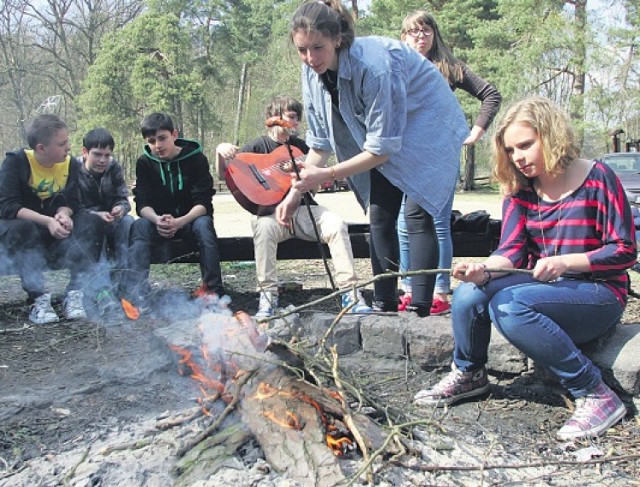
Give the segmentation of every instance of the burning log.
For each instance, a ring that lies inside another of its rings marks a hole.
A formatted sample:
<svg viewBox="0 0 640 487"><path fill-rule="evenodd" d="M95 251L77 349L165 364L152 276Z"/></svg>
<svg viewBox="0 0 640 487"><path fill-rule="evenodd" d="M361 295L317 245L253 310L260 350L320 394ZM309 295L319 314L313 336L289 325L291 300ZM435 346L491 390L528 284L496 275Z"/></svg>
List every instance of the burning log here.
<svg viewBox="0 0 640 487"><path fill-rule="evenodd" d="M178 453L188 459L193 449L201 455L203 446L227 416L235 415L234 419L248 429L261 448L268 462L277 470L306 485L335 485L345 479L339 461L341 457L356 454L360 447L366 451L380 449L387 437L379 425L364 414L349 412L346 400L333 381L330 388L323 387L318 380L333 377L337 372L337 364L310 371L312 360L282 342L270 344L266 336L259 332L254 321L247 314L239 313L233 317L212 313L204 313L198 326L201 343L199 348L179 346L170 347L180 355L179 370L199 382L203 398L218 398L228 404L216 420L182 447ZM203 399L202 403L211 405L212 401ZM187 460L180 471L186 470Z"/></svg>

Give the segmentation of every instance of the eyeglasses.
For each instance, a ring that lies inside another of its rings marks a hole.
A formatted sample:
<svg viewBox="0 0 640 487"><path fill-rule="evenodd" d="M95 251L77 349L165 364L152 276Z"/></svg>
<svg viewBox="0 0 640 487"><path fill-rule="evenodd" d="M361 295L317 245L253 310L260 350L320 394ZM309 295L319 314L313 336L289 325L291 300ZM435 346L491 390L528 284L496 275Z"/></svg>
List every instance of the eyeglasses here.
<svg viewBox="0 0 640 487"><path fill-rule="evenodd" d="M413 28L415 29L409 29L406 33L412 37L418 38L421 34L425 37L429 37L433 35L433 30L419 29Z"/></svg>

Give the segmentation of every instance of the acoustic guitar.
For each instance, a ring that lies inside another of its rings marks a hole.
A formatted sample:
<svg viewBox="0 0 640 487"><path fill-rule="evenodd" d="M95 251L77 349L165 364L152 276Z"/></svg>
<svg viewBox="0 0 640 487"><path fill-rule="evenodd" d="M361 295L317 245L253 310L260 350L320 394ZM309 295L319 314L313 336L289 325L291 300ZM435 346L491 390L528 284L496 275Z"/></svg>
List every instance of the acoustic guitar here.
<svg viewBox="0 0 640 487"><path fill-rule="evenodd" d="M225 174L225 179L227 186L238 203L249 212L259 216L272 214L277 206L283 199L291 187L291 179L293 172L293 165L289 151L285 144L268 154L244 153L238 153L235 158L228 163ZM302 160L304 154L297 147L291 146L294 161Z"/></svg>

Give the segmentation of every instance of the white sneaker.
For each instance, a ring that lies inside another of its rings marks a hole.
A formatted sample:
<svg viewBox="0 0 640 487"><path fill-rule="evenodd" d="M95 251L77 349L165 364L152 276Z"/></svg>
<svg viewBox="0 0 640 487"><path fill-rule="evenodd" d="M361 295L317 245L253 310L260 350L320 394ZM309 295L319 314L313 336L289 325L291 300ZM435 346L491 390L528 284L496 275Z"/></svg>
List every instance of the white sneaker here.
<svg viewBox="0 0 640 487"><path fill-rule="evenodd" d="M39 325L51 323L60 321L58 316L51 305L51 293L45 293L35 299L34 303L30 306L29 320L33 323Z"/></svg>
<svg viewBox="0 0 640 487"><path fill-rule="evenodd" d="M355 293L352 291L344 292L341 297L341 302L342 308L350 308L346 313L372 313L373 309L369 306L367 304L364 298L361 293L360 289L356 289Z"/></svg>
<svg viewBox="0 0 640 487"><path fill-rule="evenodd" d="M83 292L78 290L73 290L68 292L66 298L64 302L64 307L65 315L68 320L78 319L82 319L86 318L86 313L83 304Z"/></svg>
<svg viewBox="0 0 640 487"><path fill-rule="evenodd" d="M258 310L255 316L258 319L268 318L274 315L278 305L278 298L277 294L272 292L266 291L260 291L259 305Z"/></svg>

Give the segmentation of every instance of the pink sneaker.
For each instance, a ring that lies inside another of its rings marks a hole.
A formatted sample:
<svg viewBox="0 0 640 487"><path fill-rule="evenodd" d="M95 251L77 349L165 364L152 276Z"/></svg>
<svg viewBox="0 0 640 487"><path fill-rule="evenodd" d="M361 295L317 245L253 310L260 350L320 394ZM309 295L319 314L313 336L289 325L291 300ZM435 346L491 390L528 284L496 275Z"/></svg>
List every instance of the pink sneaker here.
<svg viewBox="0 0 640 487"><path fill-rule="evenodd" d="M399 297L398 311L406 311L409 306L411 305L412 301L412 297L411 293L406 293Z"/></svg>
<svg viewBox="0 0 640 487"><path fill-rule="evenodd" d="M430 311L430 315L433 316L443 315L449 313L451 309L450 303L441 300L437 298L434 298Z"/></svg>
<svg viewBox="0 0 640 487"><path fill-rule="evenodd" d="M575 403L575 409L573 415L557 433L557 437L563 440L579 438L589 436L599 436L612 426L622 419L626 413L626 408L619 398L604 382L600 382L596 388L587 395L583 397L578 398Z"/></svg>
<svg viewBox="0 0 640 487"><path fill-rule="evenodd" d="M483 367L476 371L462 372L452 363L452 371L437 383L428 389L418 391L414 397L414 404L418 406L429 406L442 407L450 405L463 399L483 395L489 390L490 385L488 379L486 368Z"/></svg>

